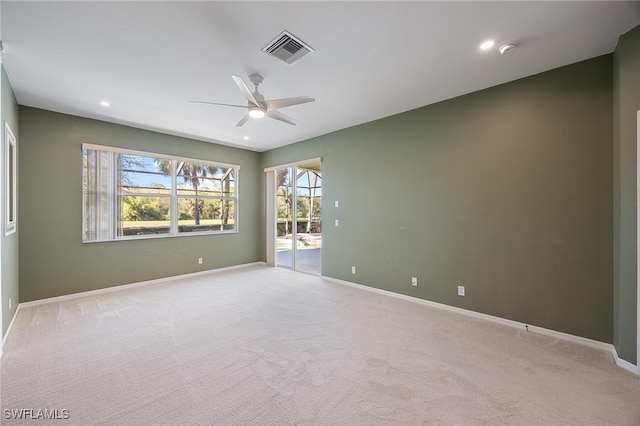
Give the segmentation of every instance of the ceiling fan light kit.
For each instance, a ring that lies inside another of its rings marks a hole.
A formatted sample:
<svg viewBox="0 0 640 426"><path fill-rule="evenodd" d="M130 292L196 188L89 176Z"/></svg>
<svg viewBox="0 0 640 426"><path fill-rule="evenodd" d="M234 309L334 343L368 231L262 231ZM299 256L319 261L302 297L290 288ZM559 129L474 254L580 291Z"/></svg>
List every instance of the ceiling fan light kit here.
<svg viewBox="0 0 640 426"><path fill-rule="evenodd" d="M253 107L249 109L249 114L251 117L252 118L260 119L264 117L265 115L265 110L264 112L261 108L255 107Z"/></svg>
<svg viewBox="0 0 640 426"><path fill-rule="evenodd" d="M244 125L249 118L254 118L259 119L265 116L292 125L298 124L294 119L279 112L278 109L310 102L314 102L315 98L308 96L297 97L272 100L265 100L264 96L258 92L258 87L263 81L263 77L258 74L253 74L249 76L250 82L254 84L255 89L253 93L240 76L233 75L232 78L249 103L245 106L203 101L191 101L189 102L232 107L246 108L247 112L235 126L240 127Z"/></svg>

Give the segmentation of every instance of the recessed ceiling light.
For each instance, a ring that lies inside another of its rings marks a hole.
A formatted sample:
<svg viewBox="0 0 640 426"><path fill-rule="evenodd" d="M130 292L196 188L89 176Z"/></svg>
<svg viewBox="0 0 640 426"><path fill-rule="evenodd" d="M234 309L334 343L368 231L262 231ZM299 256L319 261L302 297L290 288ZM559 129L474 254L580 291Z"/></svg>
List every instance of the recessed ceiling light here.
<svg viewBox="0 0 640 426"><path fill-rule="evenodd" d="M100 105L105 107L109 107L111 106L110 102L106 101L102 100L104 101L100 101Z"/></svg>
<svg viewBox="0 0 640 426"><path fill-rule="evenodd" d="M249 136L244 136L243 139L245 140L249 140L250 139Z"/></svg>
<svg viewBox="0 0 640 426"><path fill-rule="evenodd" d="M482 50L486 50L490 49L495 45L495 41L493 40L487 40L480 45L480 49Z"/></svg>

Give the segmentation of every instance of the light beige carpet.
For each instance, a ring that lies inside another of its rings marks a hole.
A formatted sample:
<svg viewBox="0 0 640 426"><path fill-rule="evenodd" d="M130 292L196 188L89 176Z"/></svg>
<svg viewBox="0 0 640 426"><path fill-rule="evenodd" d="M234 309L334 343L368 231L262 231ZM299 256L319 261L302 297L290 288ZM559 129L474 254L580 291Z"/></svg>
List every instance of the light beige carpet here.
<svg viewBox="0 0 640 426"><path fill-rule="evenodd" d="M9 336L1 364L2 424L49 424L43 420L8 421L5 409L68 409L69 419L55 422L66 425L117 424L123 425L198 424L550 424L559 425L640 424L640 379L614 365L611 354L322 280L316 277L276 268L250 268L22 309Z"/></svg>

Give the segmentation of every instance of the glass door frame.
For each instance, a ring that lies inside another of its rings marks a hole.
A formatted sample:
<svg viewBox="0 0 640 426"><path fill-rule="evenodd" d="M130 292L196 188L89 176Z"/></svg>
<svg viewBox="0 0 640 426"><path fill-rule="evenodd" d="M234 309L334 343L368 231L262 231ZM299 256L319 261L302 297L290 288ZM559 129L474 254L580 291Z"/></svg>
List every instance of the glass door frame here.
<svg viewBox="0 0 640 426"><path fill-rule="evenodd" d="M295 198L295 192L297 183L296 170L297 167L306 168L303 166L313 163L322 163L321 157L314 158L268 167L264 169L266 186L265 190L266 198L266 227L266 263L270 266L277 266L277 205L276 201L277 191L277 171L284 168L292 168L292 190ZM292 202L292 265L291 269L295 270L295 248L293 245L296 244L297 225L296 214L296 202Z"/></svg>
<svg viewBox="0 0 640 426"><path fill-rule="evenodd" d="M276 170L276 200L278 199L278 192L281 187L279 186L277 180L279 171L285 169L289 169L289 184L285 183L286 192L285 193L285 204L289 191L291 194L291 206L290 210L291 222L291 254L290 265L282 264L278 264L278 246L277 248L278 237L276 233L276 259L275 266L282 267L289 269L296 270L297 234L297 166L288 166L286 167L282 167ZM286 229L288 229L289 217L289 211L286 218L285 216L285 238L286 236ZM276 231L277 233L277 225L279 218L277 209L276 211ZM276 201L276 210L279 203Z"/></svg>

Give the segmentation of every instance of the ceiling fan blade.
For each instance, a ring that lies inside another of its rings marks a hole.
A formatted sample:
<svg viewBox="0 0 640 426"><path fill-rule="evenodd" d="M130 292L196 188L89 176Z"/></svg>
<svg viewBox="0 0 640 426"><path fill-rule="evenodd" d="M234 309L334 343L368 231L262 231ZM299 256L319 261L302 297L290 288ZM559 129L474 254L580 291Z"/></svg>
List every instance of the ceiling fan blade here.
<svg viewBox="0 0 640 426"><path fill-rule="evenodd" d="M260 105L244 81L241 77L236 75L232 75L232 77L236 84L247 99L250 103L256 106L260 106Z"/></svg>
<svg viewBox="0 0 640 426"><path fill-rule="evenodd" d="M247 112L236 125L236 127L240 127L242 126L249 120L250 116L248 112Z"/></svg>
<svg viewBox="0 0 640 426"><path fill-rule="evenodd" d="M190 103L196 103L203 104L216 105L234 107L247 108L247 106L245 105L235 105L231 104L219 103L203 101L197 101L191 100Z"/></svg>
<svg viewBox="0 0 640 426"><path fill-rule="evenodd" d="M283 98L285 99L270 100L266 101L267 109L268 111L301 104L305 103L314 102L315 98L311 96L301 96L303 97Z"/></svg>
<svg viewBox="0 0 640 426"><path fill-rule="evenodd" d="M271 110L266 112L266 116L286 123L295 126L297 123L294 119L274 110Z"/></svg>

